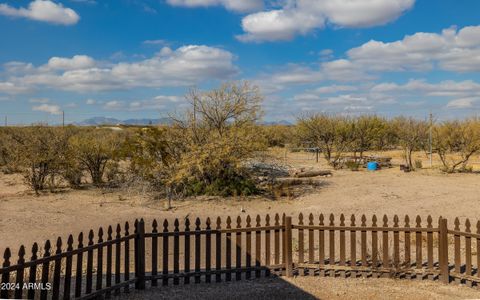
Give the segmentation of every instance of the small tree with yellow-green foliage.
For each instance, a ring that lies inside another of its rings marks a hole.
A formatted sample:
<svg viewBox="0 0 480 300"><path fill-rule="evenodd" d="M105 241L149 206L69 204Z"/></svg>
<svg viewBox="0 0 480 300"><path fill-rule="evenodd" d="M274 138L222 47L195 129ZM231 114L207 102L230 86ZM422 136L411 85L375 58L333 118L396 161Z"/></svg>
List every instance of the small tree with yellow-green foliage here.
<svg viewBox="0 0 480 300"><path fill-rule="evenodd" d="M434 127L433 149L437 152L443 165L443 171L451 173L461 169L466 170L468 162L472 155L480 151L480 122L476 119L469 119L462 121L446 121Z"/></svg>
<svg viewBox="0 0 480 300"><path fill-rule="evenodd" d="M68 152L69 158L75 160L74 163L81 167L79 171L83 169L87 170L94 185L102 185L105 171L109 163L118 160L121 153L121 149L125 139L122 133L116 132L109 129L102 129L85 129L80 131L69 139L68 144Z"/></svg>
<svg viewBox="0 0 480 300"><path fill-rule="evenodd" d="M69 131L62 128L39 126L21 128L9 128L6 133L8 141L8 164L12 164L14 168L19 170L23 175L27 184L34 190L37 195L48 186L52 188L57 184L56 176L59 175L66 158L66 149Z"/></svg>
<svg viewBox="0 0 480 300"><path fill-rule="evenodd" d="M401 117L397 117L392 121L392 125L396 134L399 145L403 148L405 162L410 170L415 170L415 166L413 160L413 152L426 149L427 144L428 140L428 132L429 126L426 121L419 120L412 118Z"/></svg>
<svg viewBox="0 0 480 300"><path fill-rule="evenodd" d="M259 128L263 134L268 144L268 147L284 147L288 144L294 143L294 135L295 127L291 125L262 125L264 126L259 126Z"/></svg>
<svg viewBox="0 0 480 300"><path fill-rule="evenodd" d="M318 147L323 154L328 163L335 168L339 167L339 161L343 154L351 148L354 137L353 123L349 118L341 116L332 116L325 114L309 114L298 118L297 123L297 138L302 143L312 147Z"/></svg>

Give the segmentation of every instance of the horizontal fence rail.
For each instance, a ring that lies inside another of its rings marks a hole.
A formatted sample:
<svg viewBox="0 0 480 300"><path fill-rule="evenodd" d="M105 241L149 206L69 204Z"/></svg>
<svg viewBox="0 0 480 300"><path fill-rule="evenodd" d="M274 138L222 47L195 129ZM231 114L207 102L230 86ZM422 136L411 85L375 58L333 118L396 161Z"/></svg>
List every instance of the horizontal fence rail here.
<svg viewBox="0 0 480 300"><path fill-rule="evenodd" d="M60 237L54 246L48 240L41 249L35 242L29 254L24 246L19 247L18 258L14 258L9 248L5 250L0 271L1 283L0 298L57 299L87 299L113 296L128 292L133 288L141 290L146 288L147 283L151 286L232 281L275 275L280 276L384 277L439 280L445 283L452 281L472 286L480 283L480 221L474 233L468 218L461 230L459 218L454 219L454 229L448 229L447 220L442 218L435 221L430 216L423 220L418 216L413 220L406 216L401 220L395 215L391 221L386 215L380 220L375 215L369 219L364 215L360 216L308 215L300 214L293 223L292 217L276 214L275 216L236 218L196 220L192 224L187 217L181 223L177 218L171 223L165 219L160 225L155 219L146 232L144 219L136 220L132 233L128 223L114 227L109 226L105 234L101 227L96 234L91 229L85 239L81 232L76 240L70 234L65 245Z"/></svg>

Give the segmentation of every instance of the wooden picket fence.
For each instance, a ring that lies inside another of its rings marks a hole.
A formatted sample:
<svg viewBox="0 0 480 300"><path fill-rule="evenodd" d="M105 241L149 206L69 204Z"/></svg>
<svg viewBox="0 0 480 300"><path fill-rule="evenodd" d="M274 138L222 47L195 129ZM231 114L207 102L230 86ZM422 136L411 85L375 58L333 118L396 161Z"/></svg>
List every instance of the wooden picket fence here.
<svg viewBox="0 0 480 300"><path fill-rule="evenodd" d="M31 256L27 257L25 246L20 247L17 260L13 263L10 249L5 249L3 266L0 270L1 282L0 298L57 299L87 299L105 297L127 293L133 288L141 290L149 286L218 282L247 279L275 275L289 277L295 275L353 277L386 277L439 280L445 283L453 281L474 286L480 282L480 221L476 227L476 233L472 233L470 221L466 220L464 230L460 229L459 218L455 219L453 230L448 229L446 219L440 218L434 227L432 217L426 218L426 224L417 216L413 225L407 215L401 225L398 216L393 217L393 225L385 215L380 223L374 215L369 223L364 215L358 220L352 215L348 221L343 214L336 220L334 215L310 215L306 218L301 214L292 223L292 217L276 214L271 220L269 214L263 219L256 217L253 225L250 216L245 217L246 225L239 216L234 224L229 216L223 226L221 218L217 218L214 224L208 217L203 226L199 218L192 225L187 217L181 229L178 218L173 223L173 228L166 219L161 226L154 219L150 230L146 233L144 220L136 220L131 234L128 222L124 226L108 227L106 239L101 227L95 240L94 231L89 232L87 242L81 232L75 244L71 234L64 247L61 237L57 239L55 251L48 240L41 250L36 243L32 246ZM472 252L472 239L476 247Z"/></svg>

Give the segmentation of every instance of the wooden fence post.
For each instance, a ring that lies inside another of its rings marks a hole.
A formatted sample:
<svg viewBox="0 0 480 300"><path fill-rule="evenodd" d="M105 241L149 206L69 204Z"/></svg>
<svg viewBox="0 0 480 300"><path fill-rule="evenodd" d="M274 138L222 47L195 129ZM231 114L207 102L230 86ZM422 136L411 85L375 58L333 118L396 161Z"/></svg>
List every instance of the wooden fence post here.
<svg viewBox="0 0 480 300"><path fill-rule="evenodd" d="M285 220L285 231L284 240L285 246L284 244L285 254L285 262L286 276L289 277L293 277L293 269L292 248L292 218L290 217L286 217Z"/></svg>
<svg viewBox="0 0 480 300"><path fill-rule="evenodd" d="M449 273L448 256L448 238L447 219L441 218L439 224L439 255L440 277L442 282L448 284L450 279Z"/></svg>
<svg viewBox="0 0 480 300"><path fill-rule="evenodd" d="M136 281L136 286L135 284L136 289L143 290L145 289L145 224L143 218L138 222L137 227L136 243L135 252L135 261L137 262L136 267L139 269L135 271L137 276Z"/></svg>

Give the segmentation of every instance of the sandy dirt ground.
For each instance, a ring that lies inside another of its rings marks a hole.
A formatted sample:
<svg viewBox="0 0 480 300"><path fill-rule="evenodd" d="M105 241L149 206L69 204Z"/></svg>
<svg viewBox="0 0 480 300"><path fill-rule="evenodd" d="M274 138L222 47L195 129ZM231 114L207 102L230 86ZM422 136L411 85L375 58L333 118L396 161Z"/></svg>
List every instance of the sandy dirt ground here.
<svg viewBox="0 0 480 300"><path fill-rule="evenodd" d="M322 185L315 191L293 199L270 200L266 199L195 199L174 202L174 209L165 210L165 200L156 200L133 194L129 195L118 191L102 193L96 189L51 193L38 197L26 192L17 185L10 186L11 182L20 182L18 175L0 175L0 209L2 216L0 220L0 249L10 246L14 249L21 244L30 245L34 242L43 242L47 239L55 239L59 236L63 237L103 226L114 225L119 222L131 221L142 216L149 224L153 219L195 217L216 217L257 215L284 213L296 217L300 212L317 214L321 213L348 214L366 214L369 219L373 214L393 216L394 214L426 217L431 214L435 221L441 215L453 221L453 217L468 218L475 223L480 215L480 174L458 174L446 175L428 170L403 174L395 168L374 172L363 171L353 172L345 170L335 171L332 177L321 179Z"/></svg>
<svg viewBox="0 0 480 300"><path fill-rule="evenodd" d="M369 220L374 213L381 217L385 213L391 218L397 213L402 219L405 214L412 216L420 215L424 219L431 214L435 221L439 216L447 217L452 224L454 218L459 217L463 222L467 217L475 224L480 215L480 174L444 174L437 170L424 169L409 173L402 173L398 167L372 172L364 170L354 172L347 170L333 171L333 177L320 178L321 186L296 198L266 199L192 199L174 202L172 210L165 210L165 200L155 200L142 193L129 191L112 191L93 189L69 190L53 193L48 192L38 197L31 193L22 182L21 176L0 174L0 251L10 246L14 254L22 243L30 248L34 241L43 244L46 239L54 240L59 236L66 240L68 235L108 226L142 217L147 220L147 231L154 217L160 222L165 218L171 220L175 218L216 217L258 215L284 213L296 217L299 213L310 214L366 214ZM442 286L435 283L414 283L402 281L380 281L347 280L322 278L310 279L296 278L289 283L319 298L358 299L384 299L388 294L393 297L419 299L436 298L480 298L480 293L462 287ZM296 167L305 166L326 169L325 163L315 163L310 154L302 159L291 159L288 163ZM259 298L267 299L268 284L286 284L282 282L266 283L264 292L260 291ZM194 291L203 300L201 291ZM221 294L212 284L213 292ZM159 299L152 294L150 299ZM244 284L258 285L252 282Z"/></svg>
<svg viewBox="0 0 480 300"><path fill-rule="evenodd" d="M403 280L383 279L344 279L320 277L298 277L290 279L276 278L267 278L245 281L222 283L204 284L150 288L144 291L122 296L118 299L143 299L147 300L160 299L226 299L225 294L228 290L228 299L306 299L336 299L340 300L401 299L423 300L428 299L479 299L479 292L471 288L451 285L443 285L433 282L420 282Z"/></svg>

